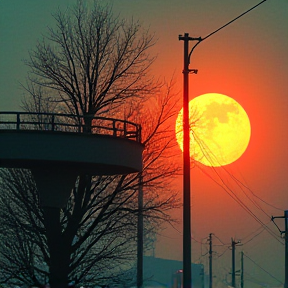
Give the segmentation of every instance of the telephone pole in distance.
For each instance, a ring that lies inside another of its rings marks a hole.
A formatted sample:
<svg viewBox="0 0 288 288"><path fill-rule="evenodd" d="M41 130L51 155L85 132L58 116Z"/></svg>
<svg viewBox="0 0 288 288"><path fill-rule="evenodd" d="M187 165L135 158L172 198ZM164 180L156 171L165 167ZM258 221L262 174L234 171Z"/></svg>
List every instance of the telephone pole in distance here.
<svg viewBox="0 0 288 288"><path fill-rule="evenodd" d="M214 234L210 233L209 236L209 241L208 239L209 243L209 288L212 288L213 280L212 263L212 256L213 252L212 247L212 235Z"/></svg>
<svg viewBox="0 0 288 288"><path fill-rule="evenodd" d="M285 279L284 288L288 288L288 210L285 210L284 212L284 216L272 216L271 219L276 226L279 230L282 236L283 233L284 234L285 244ZM284 218L285 222L285 230L283 231L280 230L278 226L273 220L277 218Z"/></svg>
<svg viewBox="0 0 288 288"><path fill-rule="evenodd" d="M232 287L236 287L236 283L235 279L236 274L235 265L235 255L236 245L238 245L242 242L238 241L236 242L232 237L231 239L232 255L232 278L231 285Z"/></svg>

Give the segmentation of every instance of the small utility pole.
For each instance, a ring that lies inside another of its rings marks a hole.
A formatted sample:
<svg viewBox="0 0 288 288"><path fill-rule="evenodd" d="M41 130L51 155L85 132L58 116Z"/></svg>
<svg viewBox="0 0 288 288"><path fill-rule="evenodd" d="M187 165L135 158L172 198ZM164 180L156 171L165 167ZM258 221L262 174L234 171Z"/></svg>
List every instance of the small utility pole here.
<svg viewBox="0 0 288 288"><path fill-rule="evenodd" d="M287 288L288 288L288 210L286 210L284 211L285 225L285 282L284 287Z"/></svg>
<svg viewBox="0 0 288 288"><path fill-rule="evenodd" d="M209 243L209 288L212 288L212 281L213 277L212 268L212 252L213 254L212 247L212 233L210 233L209 236L209 241L208 239Z"/></svg>
<svg viewBox="0 0 288 288"><path fill-rule="evenodd" d="M285 244L285 279L284 288L288 288L288 210L285 210L284 212L284 216L277 216L273 217L272 215L271 219L274 223L280 232L282 236L283 233L284 234ZM278 226L273 220L277 218L284 218L285 222L285 230L283 231L280 230Z"/></svg>
<svg viewBox="0 0 288 288"><path fill-rule="evenodd" d="M235 267L235 253L236 245L242 242L238 241L236 242L232 237L231 239L232 255L232 278L231 285L232 287L236 287L236 283L235 278L236 274Z"/></svg>
<svg viewBox="0 0 288 288"><path fill-rule="evenodd" d="M139 178L138 202L138 214L137 235L137 288L142 288L143 286L143 184L142 173L140 173Z"/></svg>
<svg viewBox="0 0 288 288"><path fill-rule="evenodd" d="M245 252L241 251L241 288L244 288L244 253Z"/></svg>
<svg viewBox="0 0 288 288"><path fill-rule="evenodd" d="M236 242L232 239L234 238L231 238L232 250L232 277L231 286L234 287L235 287L235 248Z"/></svg>

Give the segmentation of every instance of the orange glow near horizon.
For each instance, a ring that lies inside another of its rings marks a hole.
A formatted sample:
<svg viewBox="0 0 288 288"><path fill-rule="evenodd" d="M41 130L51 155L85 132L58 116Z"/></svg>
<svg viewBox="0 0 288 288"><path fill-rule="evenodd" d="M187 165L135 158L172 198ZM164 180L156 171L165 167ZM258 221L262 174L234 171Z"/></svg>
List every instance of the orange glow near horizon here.
<svg viewBox="0 0 288 288"><path fill-rule="evenodd" d="M216 93L208 93L197 97L189 102L190 124L190 157L199 162L207 166L217 167L227 165L239 159L246 149L249 143L251 131L249 118L247 114L240 104L233 99L225 95ZM182 151L183 149L182 119L183 109L181 109L176 120L176 139Z"/></svg>

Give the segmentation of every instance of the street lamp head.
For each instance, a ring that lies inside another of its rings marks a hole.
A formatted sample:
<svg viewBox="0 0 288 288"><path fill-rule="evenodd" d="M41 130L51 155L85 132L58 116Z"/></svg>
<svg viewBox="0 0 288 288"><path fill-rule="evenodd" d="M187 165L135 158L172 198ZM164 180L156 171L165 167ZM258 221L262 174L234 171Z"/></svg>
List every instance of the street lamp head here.
<svg viewBox="0 0 288 288"><path fill-rule="evenodd" d="M189 73L193 74L197 74L198 73L198 69L189 69Z"/></svg>

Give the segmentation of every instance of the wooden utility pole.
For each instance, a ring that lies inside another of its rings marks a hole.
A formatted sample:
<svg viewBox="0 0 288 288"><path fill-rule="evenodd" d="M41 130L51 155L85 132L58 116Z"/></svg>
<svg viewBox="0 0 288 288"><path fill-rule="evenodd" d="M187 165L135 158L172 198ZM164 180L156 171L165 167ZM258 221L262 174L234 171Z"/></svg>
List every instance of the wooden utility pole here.
<svg viewBox="0 0 288 288"><path fill-rule="evenodd" d="M209 236L209 241L208 239L209 243L209 288L212 288L213 280L212 264L212 253L213 255L212 246L212 233L210 233Z"/></svg>
<svg viewBox="0 0 288 288"><path fill-rule="evenodd" d="M183 288L191 288L191 282L192 278L191 271L191 207L190 184L190 136L189 113L189 73L197 73L196 69L190 70L189 67L190 60L189 47L189 41L195 40L199 40L201 38L195 38L189 37L188 32L183 35L185 36L179 35L179 40L184 41L184 57L183 80Z"/></svg>
<svg viewBox="0 0 288 288"><path fill-rule="evenodd" d="M244 253L245 252L241 251L241 288L244 288Z"/></svg>
<svg viewBox="0 0 288 288"><path fill-rule="evenodd" d="M179 36L179 40L184 40L184 58L183 81L183 288L190 288L192 275L191 274L191 217L190 182L190 138L189 115L189 83L188 79L189 71L189 61L188 56L189 42L190 38L188 33L185 33L183 38Z"/></svg>
<svg viewBox="0 0 288 288"><path fill-rule="evenodd" d="M138 202L138 214L137 235L137 288L142 288L143 286L143 184L142 173L140 173L139 178Z"/></svg>
<svg viewBox="0 0 288 288"><path fill-rule="evenodd" d="M231 285L232 287L236 287L236 278L235 261L235 255L236 245L242 243L239 241L236 242L232 237L231 239L232 255L232 278Z"/></svg>
<svg viewBox="0 0 288 288"><path fill-rule="evenodd" d="M288 288L288 210L286 210L284 211L285 225L285 282L284 287L287 288Z"/></svg>
<svg viewBox="0 0 288 288"><path fill-rule="evenodd" d="M284 216L272 216L271 219L279 230L282 236L283 233L284 234L285 244L285 279L284 288L288 288L288 210L285 210L284 212ZM285 230L283 231L280 230L278 226L273 220L277 218L284 218L285 222Z"/></svg>
<svg viewBox="0 0 288 288"><path fill-rule="evenodd" d="M236 242L232 239L234 238L231 238L232 250L232 273L231 271L232 275L231 286L234 287L235 287L235 248Z"/></svg>

